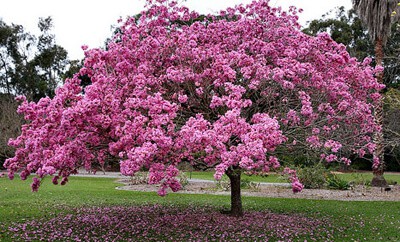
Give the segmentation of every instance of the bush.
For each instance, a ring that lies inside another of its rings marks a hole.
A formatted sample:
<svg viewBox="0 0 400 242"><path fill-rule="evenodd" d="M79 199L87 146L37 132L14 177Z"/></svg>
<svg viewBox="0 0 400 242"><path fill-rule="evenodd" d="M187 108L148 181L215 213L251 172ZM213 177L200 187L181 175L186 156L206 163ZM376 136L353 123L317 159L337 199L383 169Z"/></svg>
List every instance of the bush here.
<svg viewBox="0 0 400 242"><path fill-rule="evenodd" d="M325 167L320 163L317 164L313 166L301 168L297 169L297 173L299 180L304 186L304 188L309 189L316 189L321 188L325 185L326 181L326 175L327 171Z"/></svg>

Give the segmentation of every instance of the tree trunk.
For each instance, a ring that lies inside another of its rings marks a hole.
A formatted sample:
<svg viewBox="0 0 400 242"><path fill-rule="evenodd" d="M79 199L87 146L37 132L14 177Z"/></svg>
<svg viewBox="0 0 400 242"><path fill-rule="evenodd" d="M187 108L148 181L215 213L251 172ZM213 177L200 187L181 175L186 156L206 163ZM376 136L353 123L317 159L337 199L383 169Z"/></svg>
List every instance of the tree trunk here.
<svg viewBox="0 0 400 242"><path fill-rule="evenodd" d="M231 192L231 209L229 212L229 214L236 217L240 217L243 216L243 210L241 198L241 170L237 168L232 168L234 169L229 169L226 171L226 175L228 176L230 180Z"/></svg>
<svg viewBox="0 0 400 242"><path fill-rule="evenodd" d="M8 71L7 67L6 62L2 59L4 71L5 71L5 76L4 78L6 86L7 94L9 95L11 94L11 90L9 80Z"/></svg>
<svg viewBox="0 0 400 242"><path fill-rule="evenodd" d="M384 158L384 141L383 130L375 132L373 138L376 148L373 154L374 158L378 158L380 160L380 164L376 167L373 168L373 175L374 175L372 180L371 185L381 187L388 185L384 177L383 177L385 165ZM384 55L383 48L383 44L382 39L377 39L375 43L375 49L376 65L384 66L382 65ZM376 104L375 109L375 119L377 124L381 126L383 125L383 100ZM379 83L383 83L383 72L382 74L377 75L377 79Z"/></svg>

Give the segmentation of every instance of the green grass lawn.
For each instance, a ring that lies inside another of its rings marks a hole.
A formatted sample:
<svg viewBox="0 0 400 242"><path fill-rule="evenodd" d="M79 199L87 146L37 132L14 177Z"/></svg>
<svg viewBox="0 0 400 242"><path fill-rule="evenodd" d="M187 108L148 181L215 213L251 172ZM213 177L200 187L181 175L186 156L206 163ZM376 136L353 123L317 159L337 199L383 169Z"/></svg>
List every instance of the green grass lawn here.
<svg viewBox="0 0 400 242"><path fill-rule="evenodd" d="M120 186L114 179L102 178L94 178L72 177L66 186L53 186L50 179L45 180L38 192L33 194L30 190L29 181L21 181L17 179L10 181L4 178L0 178L0 225L6 226L16 222L22 222L39 218L49 218L61 213L67 213L75 208L97 206L105 207L116 206L142 206L152 204L159 204L163 206L173 205L184 208L191 206L195 207L210 206L216 209L228 208L230 203L229 196L182 194L169 194L165 197L160 197L151 192L140 192L116 190L115 186ZM315 218L329 218L333 226L342 229L334 235L334 241L379 241L400 241L400 202L353 202L295 199L266 198L258 197L243 197L243 203L246 211L269 211L280 214L299 214ZM0 241L11 241L8 234L0 227Z"/></svg>

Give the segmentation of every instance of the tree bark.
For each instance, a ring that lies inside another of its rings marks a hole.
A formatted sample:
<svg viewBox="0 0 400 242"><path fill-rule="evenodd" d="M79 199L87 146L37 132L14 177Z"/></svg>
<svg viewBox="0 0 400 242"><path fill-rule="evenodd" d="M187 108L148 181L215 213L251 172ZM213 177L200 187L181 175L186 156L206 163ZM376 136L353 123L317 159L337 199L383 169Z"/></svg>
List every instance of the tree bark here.
<svg viewBox="0 0 400 242"><path fill-rule="evenodd" d="M379 159L381 163L377 167L373 168L373 178L371 182L371 186L380 187L387 186L387 183L384 177L383 177L385 165L384 158L384 141L383 130L375 132L373 139L376 146L373 156ZM382 39L377 39L375 42L375 49L376 65L383 66L383 58L384 56ZM376 104L375 109L375 119L377 124L381 126L383 125L383 99ZM377 74L377 79L379 83L383 83L383 73Z"/></svg>
<svg viewBox="0 0 400 242"><path fill-rule="evenodd" d="M232 216L239 217L243 216L243 210L241 198L241 170L237 168L232 168L234 169L229 169L226 171L226 175L228 176L230 180L231 192L231 209L228 213Z"/></svg>

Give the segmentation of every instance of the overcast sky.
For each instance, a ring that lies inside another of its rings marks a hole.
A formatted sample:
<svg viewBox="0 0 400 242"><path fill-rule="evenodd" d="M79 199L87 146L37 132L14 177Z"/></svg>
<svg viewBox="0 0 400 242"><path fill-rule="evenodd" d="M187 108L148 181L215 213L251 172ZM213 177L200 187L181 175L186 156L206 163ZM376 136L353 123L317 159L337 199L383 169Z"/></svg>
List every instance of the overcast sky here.
<svg viewBox="0 0 400 242"><path fill-rule="evenodd" d="M38 33L37 25L39 17L45 17L52 16L54 24L53 34L55 34L57 43L67 49L70 59L79 59L83 58L83 53L80 47L85 44L92 48L103 46L104 40L111 36L111 25L115 24L118 18L139 13L143 8L145 0L75 0L62 1L52 0L0 0L0 17L8 24L13 23L23 25L27 31L36 34ZM351 0L270 0L271 6L281 6L285 9L292 5L305 10L300 16L300 23L304 25L307 21L318 18L330 10L338 6L345 6L348 10L351 6ZM187 0L186 5L200 13L205 13L216 12L229 6L241 3L248 3L252 0Z"/></svg>

